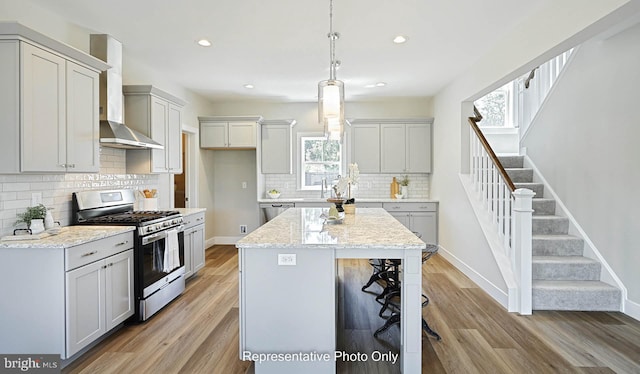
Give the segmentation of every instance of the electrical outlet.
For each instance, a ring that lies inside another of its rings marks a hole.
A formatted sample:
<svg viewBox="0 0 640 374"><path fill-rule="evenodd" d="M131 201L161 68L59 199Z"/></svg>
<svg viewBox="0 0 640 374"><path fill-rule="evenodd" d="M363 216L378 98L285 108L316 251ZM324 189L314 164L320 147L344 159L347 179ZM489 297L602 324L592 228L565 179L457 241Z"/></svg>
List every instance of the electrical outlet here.
<svg viewBox="0 0 640 374"><path fill-rule="evenodd" d="M295 266L296 264L296 254L278 254L278 265L281 266Z"/></svg>
<svg viewBox="0 0 640 374"><path fill-rule="evenodd" d="M242 189L246 189L247 187L247 182L242 182Z"/></svg>
<svg viewBox="0 0 640 374"><path fill-rule="evenodd" d="M242 234L246 234L247 232L247 225L240 225L240 233Z"/></svg>
<svg viewBox="0 0 640 374"><path fill-rule="evenodd" d="M289 183L285 182L284 184L284 188L287 189L289 188Z"/></svg>
<svg viewBox="0 0 640 374"><path fill-rule="evenodd" d="M42 203L42 193L38 192L34 192L31 196L31 205L33 206L37 206L37 205Z"/></svg>

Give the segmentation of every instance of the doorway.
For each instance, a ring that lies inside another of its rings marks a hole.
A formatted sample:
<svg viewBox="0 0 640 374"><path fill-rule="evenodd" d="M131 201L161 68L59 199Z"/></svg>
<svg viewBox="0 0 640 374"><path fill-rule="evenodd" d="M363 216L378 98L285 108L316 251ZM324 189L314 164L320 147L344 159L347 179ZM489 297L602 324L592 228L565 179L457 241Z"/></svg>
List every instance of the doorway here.
<svg viewBox="0 0 640 374"><path fill-rule="evenodd" d="M182 164L182 174L178 174L174 175L174 206L177 208L186 208L188 199L186 185L186 181L188 172L187 163L187 156L186 158L188 142L187 139L188 135L183 132L181 136L182 147L181 148L182 156L181 154Z"/></svg>

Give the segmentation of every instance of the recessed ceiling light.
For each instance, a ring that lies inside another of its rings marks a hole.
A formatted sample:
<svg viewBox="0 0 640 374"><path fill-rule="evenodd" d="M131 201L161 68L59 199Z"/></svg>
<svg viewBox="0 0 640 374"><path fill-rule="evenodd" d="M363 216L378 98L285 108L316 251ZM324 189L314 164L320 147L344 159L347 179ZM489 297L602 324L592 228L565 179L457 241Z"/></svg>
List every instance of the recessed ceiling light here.
<svg viewBox="0 0 640 374"><path fill-rule="evenodd" d="M255 88L254 87L254 85L250 84L246 84L245 83L244 88L251 89Z"/></svg>
<svg viewBox="0 0 640 374"><path fill-rule="evenodd" d="M380 82L376 83L377 88L378 87L381 87L386 86L386 83L384 82Z"/></svg>
<svg viewBox="0 0 640 374"><path fill-rule="evenodd" d="M394 43L399 44L405 43L408 39L407 37L402 35L397 35L393 40Z"/></svg>
<svg viewBox="0 0 640 374"><path fill-rule="evenodd" d="M201 39L196 42L201 46L206 47L208 47L212 45L212 44L209 40L205 39Z"/></svg>
<svg viewBox="0 0 640 374"><path fill-rule="evenodd" d="M377 85L373 84L368 84L363 87L367 88L373 88Z"/></svg>

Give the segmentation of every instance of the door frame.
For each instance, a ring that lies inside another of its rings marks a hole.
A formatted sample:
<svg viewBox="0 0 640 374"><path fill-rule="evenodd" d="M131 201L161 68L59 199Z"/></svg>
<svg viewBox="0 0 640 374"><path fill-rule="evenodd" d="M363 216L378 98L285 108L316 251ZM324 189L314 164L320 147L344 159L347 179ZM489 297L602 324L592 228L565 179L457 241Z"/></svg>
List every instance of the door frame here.
<svg viewBox="0 0 640 374"><path fill-rule="evenodd" d="M198 155L199 145L198 139L199 129L195 127L188 126L183 124L182 127L182 133L187 136L186 144L188 149L185 152L185 160L183 173L186 172L185 185L185 190L188 200L185 204L185 207L190 208L198 207L198 203L199 199L198 194L198 190L199 180L197 171L199 163Z"/></svg>

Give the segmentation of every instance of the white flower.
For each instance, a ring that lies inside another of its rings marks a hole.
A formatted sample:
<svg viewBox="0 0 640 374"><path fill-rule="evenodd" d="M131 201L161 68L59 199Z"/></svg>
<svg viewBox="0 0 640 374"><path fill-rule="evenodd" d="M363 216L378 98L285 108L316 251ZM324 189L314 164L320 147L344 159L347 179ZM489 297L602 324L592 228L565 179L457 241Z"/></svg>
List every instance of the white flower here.
<svg viewBox="0 0 640 374"><path fill-rule="evenodd" d="M358 183L359 177L359 171L357 163L351 163L353 164L349 164L348 179L349 183L353 184L351 185L355 185Z"/></svg>

